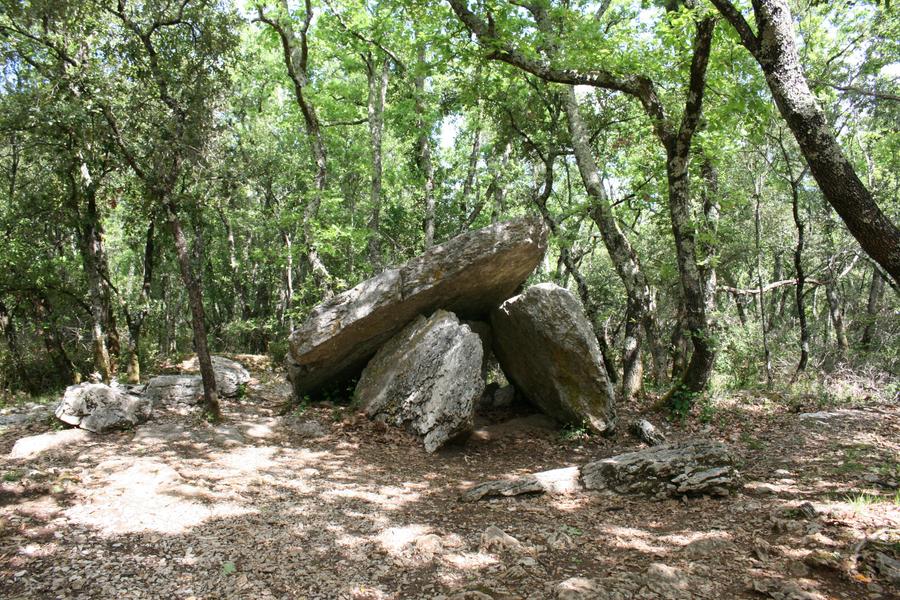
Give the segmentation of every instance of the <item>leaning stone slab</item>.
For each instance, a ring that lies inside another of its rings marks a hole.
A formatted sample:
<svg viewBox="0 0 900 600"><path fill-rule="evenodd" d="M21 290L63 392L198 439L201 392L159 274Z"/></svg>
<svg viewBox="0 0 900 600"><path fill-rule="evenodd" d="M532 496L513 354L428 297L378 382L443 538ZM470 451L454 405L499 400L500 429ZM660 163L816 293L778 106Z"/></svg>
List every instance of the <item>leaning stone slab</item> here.
<svg viewBox="0 0 900 600"><path fill-rule="evenodd" d="M148 420L152 409L152 400L144 396L129 393L127 389L117 385L110 386L98 383L83 383L68 387L55 412L56 417L63 422L96 433L106 433L114 430L130 428Z"/></svg>
<svg viewBox="0 0 900 600"><path fill-rule="evenodd" d="M366 367L356 388L355 397L368 416L398 426L405 427L422 438L426 451L433 452L446 443L469 433L472 429L475 404L485 387L481 374L483 352L479 336L466 325L461 324L454 314L439 310L429 318L419 317L384 345Z"/></svg>
<svg viewBox="0 0 900 600"><path fill-rule="evenodd" d="M686 444L665 444L634 452L626 453L584 465L582 469L582 480L586 489L610 491L621 494L639 494L658 497L708 494L718 496L728 495L730 489L737 485L738 476L733 459L725 445L717 442L700 441Z"/></svg>
<svg viewBox="0 0 900 600"><path fill-rule="evenodd" d="M548 415L563 423L585 424L596 432L612 431L615 424L614 390L603 363L595 334L577 299L566 289L551 283L531 286L523 293L508 300L492 312L491 319L494 337L494 351L505 374L522 394Z"/></svg>
<svg viewBox="0 0 900 600"><path fill-rule="evenodd" d="M463 318L481 318L512 295L539 263L546 249L547 231L541 219L523 218L462 234L443 244L433 247L399 267L391 268L318 306L305 323L291 334L288 374L296 395L314 392L326 384L357 374L381 346L420 314L429 314L439 308L454 312Z"/></svg>

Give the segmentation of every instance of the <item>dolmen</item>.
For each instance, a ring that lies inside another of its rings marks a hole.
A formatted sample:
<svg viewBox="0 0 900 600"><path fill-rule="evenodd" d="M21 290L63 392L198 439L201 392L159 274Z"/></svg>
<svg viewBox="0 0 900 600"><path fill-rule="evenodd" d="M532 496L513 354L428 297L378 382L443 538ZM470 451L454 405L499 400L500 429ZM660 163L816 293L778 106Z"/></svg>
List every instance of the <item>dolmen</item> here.
<svg viewBox="0 0 900 600"><path fill-rule="evenodd" d="M504 373L522 396L558 422L576 424L604 434L615 428L614 395L592 327L577 299L566 289L549 282L521 289L543 257L547 247L547 229L540 218L526 217L467 232L431 249L399 266L393 267L319 305L291 335L287 371L296 401L358 377L353 401L371 418L403 428L419 436L429 453L454 440L465 438L472 428L474 412L486 389L484 359L492 351Z"/></svg>

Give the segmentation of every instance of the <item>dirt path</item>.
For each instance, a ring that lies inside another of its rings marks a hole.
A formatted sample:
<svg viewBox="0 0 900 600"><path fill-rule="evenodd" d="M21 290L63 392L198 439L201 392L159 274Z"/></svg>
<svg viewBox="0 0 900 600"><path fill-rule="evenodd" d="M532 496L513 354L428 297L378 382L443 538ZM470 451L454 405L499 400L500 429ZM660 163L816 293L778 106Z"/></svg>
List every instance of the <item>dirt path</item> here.
<svg viewBox="0 0 900 600"><path fill-rule="evenodd" d="M900 506L890 487L900 475L900 409L882 406L804 419L758 398L721 408L710 425L673 430L670 438L706 436L728 442L741 460L745 487L727 499L681 499L659 502L594 494L508 498L463 505L456 500L462 488L485 479L574 464L637 447L625 432L612 440L563 439L536 415L484 428L465 446L428 457L412 439L340 409L317 407L286 419L275 415L287 389L280 383L253 385L245 399L224 403L226 423L213 428L188 411L156 412L153 420L134 431L77 441L29 459L4 459L0 504L0 598L355 598L607 598L783 598L897 598L897 588L870 567L877 551L894 560L900 552ZM0 453L7 454L18 437L48 431L46 422L9 423L0 433ZM485 533L493 525L515 539ZM810 501L815 515L798 509Z"/></svg>

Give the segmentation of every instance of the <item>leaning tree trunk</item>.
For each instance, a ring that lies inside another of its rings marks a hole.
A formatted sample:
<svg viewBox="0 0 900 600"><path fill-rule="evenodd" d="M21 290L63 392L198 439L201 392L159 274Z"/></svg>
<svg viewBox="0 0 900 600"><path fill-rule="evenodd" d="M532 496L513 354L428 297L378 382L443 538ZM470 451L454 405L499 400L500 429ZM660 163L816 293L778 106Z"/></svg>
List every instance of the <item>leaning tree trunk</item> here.
<svg viewBox="0 0 900 600"><path fill-rule="evenodd" d="M589 137L581 116L574 87L566 86L565 106L570 135L577 163L585 189L592 200L590 215L597 225L613 265L625 288L628 299L629 322L626 326L626 350L623 355L622 398L627 402L640 390L642 366L640 358L642 336L634 324L641 323L651 344L661 345L652 290L645 276L636 253L616 220L606 192L602 185L598 168L590 147ZM656 379L664 378L665 362L660 363L665 351L654 347L651 351Z"/></svg>
<svg viewBox="0 0 900 600"><path fill-rule="evenodd" d="M204 405L208 418L213 421L220 420L221 414L218 399L218 394L208 344L204 310L200 283L194 275L190 254L180 219L178 217L176 208L170 200L164 203L171 231L175 244L177 258L183 282L187 291L192 317L192 324L194 343L197 354L204 391Z"/></svg>
<svg viewBox="0 0 900 600"><path fill-rule="evenodd" d="M760 34L756 35L738 10L729 0L710 0L737 31L744 45L759 63L780 112L794 135L815 179L825 198L836 211L866 253L887 271L895 282L900 283L900 231L881 210L845 155L828 123L824 112L810 89L800 63L792 17L786 0L753 0L753 11Z"/></svg>
<svg viewBox="0 0 900 600"><path fill-rule="evenodd" d="M371 215L368 225L370 231L368 243L368 255L370 263L376 272L380 270L382 265L381 246L380 221L382 198L382 177L383 173L382 158L382 146L384 123L384 111L389 80L389 58L384 56L379 69L371 55L367 61L368 87L368 122L370 134L372 169L371 187L370 192Z"/></svg>

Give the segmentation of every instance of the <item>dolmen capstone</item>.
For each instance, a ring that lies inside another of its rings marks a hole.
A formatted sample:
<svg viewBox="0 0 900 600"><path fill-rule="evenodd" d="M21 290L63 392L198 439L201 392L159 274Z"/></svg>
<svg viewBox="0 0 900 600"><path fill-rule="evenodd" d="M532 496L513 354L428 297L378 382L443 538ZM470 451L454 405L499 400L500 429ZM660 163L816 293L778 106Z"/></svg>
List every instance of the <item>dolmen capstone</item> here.
<svg viewBox="0 0 900 600"><path fill-rule="evenodd" d="M521 286L542 259L547 245L547 231L541 219L521 218L457 236L400 266L392 268L317 306L305 323L291 333L287 371L296 401L359 376L353 400L369 417L404 428L420 437L428 453L455 439L462 438L471 430L476 406L484 403L486 361L491 349L514 387L505 392L511 402L518 389L523 397L560 422L586 426L601 433L611 431L615 422L613 390L601 360L596 338L579 302L568 290L551 284L535 285L521 293Z"/></svg>
<svg viewBox="0 0 900 600"><path fill-rule="evenodd" d="M489 314L492 309L514 294L539 263L546 249L548 232L540 219L524 218L493 225L483 229L465 233L428 250L399 267L390 268L323 303L313 310L307 321L291 334L288 377L298 398L321 389L325 385L357 375L380 347L419 315L429 315L440 307L463 318L479 318Z"/></svg>

